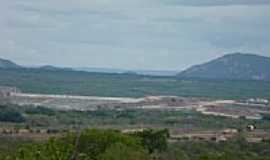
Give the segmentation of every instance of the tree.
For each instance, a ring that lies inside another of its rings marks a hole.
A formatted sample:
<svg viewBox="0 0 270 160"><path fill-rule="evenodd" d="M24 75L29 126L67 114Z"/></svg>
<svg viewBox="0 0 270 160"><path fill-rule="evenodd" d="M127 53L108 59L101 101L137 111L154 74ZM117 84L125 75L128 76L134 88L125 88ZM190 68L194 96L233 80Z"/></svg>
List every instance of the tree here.
<svg viewBox="0 0 270 160"><path fill-rule="evenodd" d="M136 148L140 148L141 145L139 139L136 138L131 136L122 134L118 131L112 130L106 130L90 129L82 132L80 136L79 141L78 152L87 154L87 156L93 159L96 159L100 154L105 152L108 148L117 143L120 143L130 147Z"/></svg>
<svg viewBox="0 0 270 160"><path fill-rule="evenodd" d="M155 152L156 151L161 152L167 149L168 146L167 141L168 137L169 139L169 131L167 129L155 131L151 129L146 129L148 130L143 130L145 131L135 133L134 136L140 137L141 140L143 145L151 154Z"/></svg>
<svg viewBox="0 0 270 160"><path fill-rule="evenodd" d="M51 139L46 143L42 144L25 146L19 150L17 154L11 159L22 160L69 160L72 158L75 160L99 160L102 158L107 160L109 158L117 158L112 156L113 151L118 152L120 156L128 155L139 158L143 160L147 158L147 155L142 146L138 138L128 135L122 134L121 132L112 130L104 130L90 129L81 132L78 138L78 134L70 133L62 138L55 139ZM134 158L130 160L135 160Z"/></svg>
<svg viewBox="0 0 270 160"><path fill-rule="evenodd" d="M102 154L100 159L103 160L150 160L150 156L141 148L133 149L135 148L119 143L112 145L111 147L106 150L104 154Z"/></svg>
<svg viewBox="0 0 270 160"><path fill-rule="evenodd" d="M19 123L21 122L25 122L25 119L22 114L18 112L15 110L11 109L8 107L4 106L0 106L0 121L5 122L15 122Z"/></svg>

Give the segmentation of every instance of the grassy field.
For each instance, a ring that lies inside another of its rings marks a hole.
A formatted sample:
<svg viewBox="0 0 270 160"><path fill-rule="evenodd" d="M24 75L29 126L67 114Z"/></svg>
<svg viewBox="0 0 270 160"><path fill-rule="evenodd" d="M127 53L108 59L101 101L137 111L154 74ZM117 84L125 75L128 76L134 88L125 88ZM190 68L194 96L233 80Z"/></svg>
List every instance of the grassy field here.
<svg viewBox="0 0 270 160"><path fill-rule="evenodd" d="M17 70L0 70L0 86L10 86L17 87L24 92L54 94L69 94L78 95L101 96L124 97L140 97L148 95L174 95L178 96L201 97L231 99L235 99L253 97L270 98L270 83L262 81L242 81L214 80L182 79L178 79L174 77L159 77L143 76L128 74L106 74L68 71L52 71L29 69L21 69Z"/></svg>

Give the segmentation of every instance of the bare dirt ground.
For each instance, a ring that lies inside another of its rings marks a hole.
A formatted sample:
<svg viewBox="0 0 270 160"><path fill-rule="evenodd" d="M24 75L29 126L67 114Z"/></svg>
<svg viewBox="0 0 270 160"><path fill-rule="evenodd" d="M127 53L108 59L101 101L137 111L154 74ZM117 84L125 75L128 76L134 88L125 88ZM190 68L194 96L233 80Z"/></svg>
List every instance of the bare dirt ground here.
<svg viewBox="0 0 270 160"><path fill-rule="evenodd" d="M126 108L149 109L173 109L192 108L197 106L201 100L192 98L188 98L169 96L152 96L140 98L113 97L99 97L81 96L59 95L52 95L32 94L16 93L12 93L9 98L11 103L21 105L25 105L42 106L62 110L82 110L80 111L95 110L100 108L113 109Z"/></svg>
<svg viewBox="0 0 270 160"><path fill-rule="evenodd" d="M197 111L207 115L222 116L232 118L239 118L244 117L247 119L262 119L261 113L262 114L269 114L270 112L270 106L268 105L256 104L240 103L236 101L228 100L224 101L216 101L208 102L201 104L201 106L197 108Z"/></svg>
<svg viewBox="0 0 270 160"><path fill-rule="evenodd" d="M237 118L244 117L248 119L260 119L262 118L261 114L270 114L270 105L255 104L251 104L240 102L233 100L211 100L199 98L190 98L171 96L151 96L139 98L119 97L99 97L87 96L65 95L54 95L36 94L16 93L12 93L9 98L9 102L14 104L23 105L42 106L55 109L62 110L78 110L82 111L95 110L103 108L110 109L146 109L175 110L190 109L195 110L201 113L206 115L221 116L231 118Z"/></svg>

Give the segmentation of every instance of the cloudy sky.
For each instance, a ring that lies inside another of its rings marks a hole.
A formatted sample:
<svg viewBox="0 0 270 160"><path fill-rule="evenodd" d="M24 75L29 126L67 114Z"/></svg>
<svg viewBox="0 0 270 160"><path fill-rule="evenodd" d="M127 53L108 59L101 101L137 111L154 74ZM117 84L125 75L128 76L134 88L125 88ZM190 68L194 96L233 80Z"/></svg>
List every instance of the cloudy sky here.
<svg viewBox="0 0 270 160"><path fill-rule="evenodd" d="M46 64L70 67L90 67L163 70L181 70L191 65L204 62L227 53L238 52L244 52L260 54L266 56L270 56L270 0L0 0L0 57L12 60L22 65L42 65Z"/></svg>

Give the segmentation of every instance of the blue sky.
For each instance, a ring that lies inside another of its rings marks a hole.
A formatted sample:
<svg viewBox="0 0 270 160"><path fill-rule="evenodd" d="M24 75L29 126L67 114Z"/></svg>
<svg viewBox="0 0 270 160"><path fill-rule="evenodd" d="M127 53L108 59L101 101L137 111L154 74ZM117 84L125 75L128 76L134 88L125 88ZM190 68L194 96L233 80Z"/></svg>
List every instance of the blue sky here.
<svg viewBox="0 0 270 160"><path fill-rule="evenodd" d="M168 70L181 70L195 64L201 63L228 53L240 52L254 53L270 57L270 0L264 0L141 0L36 0L0 0L0 57L13 60L19 64L28 65L43 65L47 64L70 67L91 67L137 69Z"/></svg>

